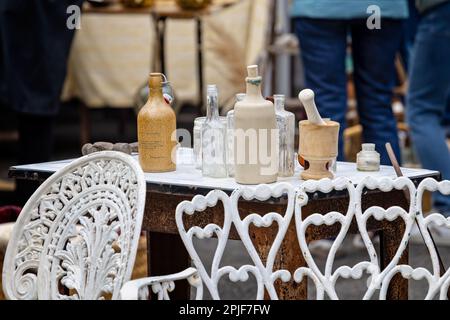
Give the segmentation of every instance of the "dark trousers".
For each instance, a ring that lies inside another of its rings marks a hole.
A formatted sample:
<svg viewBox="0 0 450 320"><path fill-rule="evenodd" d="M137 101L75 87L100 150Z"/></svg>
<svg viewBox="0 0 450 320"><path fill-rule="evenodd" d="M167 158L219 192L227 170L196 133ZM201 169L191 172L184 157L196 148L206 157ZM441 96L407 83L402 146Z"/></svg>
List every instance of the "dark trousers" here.
<svg viewBox="0 0 450 320"><path fill-rule="evenodd" d="M412 59L410 74L410 83L407 101L407 117L414 146L421 163L425 168L440 171L444 180L450 180L450 152L446 142L446 138L450 114L450 1L426 12L419 24ZM434 206L444 215L450 217L450 196L434 192Z"/></svg>
<svg viewBox="0 0 450 320"><path fill-rule="evenodd" d="M19 145L18 143L18 164L26 164L50 161L52 153L54 136L53 133L55 118L54 116L40 116L25 114L18 114ZM38 183L32 183L18 179L16 182L15 204L22 206L27 202L38 186Z"/></svg>
<svg viewBox="0 0 450 320"><path fill-rule="evenodd" d="M340 20L297 18L295 22L295 31L300 41L301 52L305 73L305 85L316 92L316 102L322 117L331 119L339 122L341 126L339 144L339 160L344 160L342 133L346 126L347 96L347 77L346 73L347 39L350 35L352 39L352 53L354 69L354 77L359 117L363 128L363 140L367 143L375 143L377 151L381 153L381 164L391 164L384 146L387 141L391 143L399 160L400 152L397 130L397 124L391 106L392 92L395 85L395 56L399 49L402 35L402 20L386 19L382 20L381 29L371 30L367 28L365 19L349 20Z"/></svg>
<svg viewBox="0 0 450 320"><path fill-rule="evenodd" d="M53 123L60 106L60 97L66 73L66 67L74 32L75 31L67 27L67 20L70 16L67 12L67 8L71 5L81 5L84 0L0 0L0 105L8 107L17 113L19 128L19 148L18 160L20 164L44 162L50 160L52 151L53 139ZM28 188L19 180L17 184L17 194L18 204L24 204L35 188Z"/></svg>

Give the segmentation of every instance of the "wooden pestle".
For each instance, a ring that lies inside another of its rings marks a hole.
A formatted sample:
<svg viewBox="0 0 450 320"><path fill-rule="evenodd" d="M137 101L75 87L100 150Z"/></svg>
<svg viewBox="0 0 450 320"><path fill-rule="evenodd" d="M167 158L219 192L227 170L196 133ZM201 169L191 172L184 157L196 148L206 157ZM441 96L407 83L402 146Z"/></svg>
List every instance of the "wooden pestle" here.
<svg viewBox="0 0 450 320"><path fill-rule="evenodd" d="M305 109L309 123L322 126L326 125L326 123L321 117L317 109L314 99L315 95L313 91L309 89L303 89L299 94L299 98L303 105Z"/></svg>

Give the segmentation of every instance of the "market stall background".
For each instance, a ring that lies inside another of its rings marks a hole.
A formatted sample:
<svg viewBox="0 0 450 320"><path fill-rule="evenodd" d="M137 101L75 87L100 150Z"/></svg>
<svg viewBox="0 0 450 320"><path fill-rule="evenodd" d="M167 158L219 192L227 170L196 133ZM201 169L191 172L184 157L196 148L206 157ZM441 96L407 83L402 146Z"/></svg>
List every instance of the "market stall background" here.
<svg viewBox="0 0 450 320"><path fill-rule="evenodd" d="M147 14L116 14L110 15L89 13L82 16L82 27L76 34L69 60L69 69L62 100L78 98L87 106L93 108L109 107L118 108L128 108L134 106L137 90L146 83L155 54L153 45L154 35L151 17ZM263 48L269 11L269 1L265 0L251 1L243 0L212 14L203 17L204 41L204 69L205 83L216 83L220 89L221 103L225 103L237 93L244 91L246 85L242 81L246 65L255 63ZM167 75L173 86L178 102L196 104L198 100L198 83L195 76L197 60L195 45L196 41L195 22L191 20L168 20L166 34L166 53ZM169 0L162 0L161 2L172 2ZM214 2L220 4L220 0Z"/></svg>

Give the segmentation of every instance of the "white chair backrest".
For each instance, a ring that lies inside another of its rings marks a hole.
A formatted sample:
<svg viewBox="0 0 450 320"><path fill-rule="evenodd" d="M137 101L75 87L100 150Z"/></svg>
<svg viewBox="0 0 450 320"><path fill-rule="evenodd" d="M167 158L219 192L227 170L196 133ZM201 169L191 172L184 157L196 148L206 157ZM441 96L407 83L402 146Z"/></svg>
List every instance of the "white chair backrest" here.
<svg viewBox="0 0 450 320"><path fill-rule="evenodd" d="M54 174L41 185L25 205L16 223L6 252L3 271L3 287L6 297L10 299L96 299L110 298L116 299L123 284L130 279L133 267L142 224L146 187L143 173L138 163L131 156L118 152L106 151L88 155L78 159Z"/></svg>

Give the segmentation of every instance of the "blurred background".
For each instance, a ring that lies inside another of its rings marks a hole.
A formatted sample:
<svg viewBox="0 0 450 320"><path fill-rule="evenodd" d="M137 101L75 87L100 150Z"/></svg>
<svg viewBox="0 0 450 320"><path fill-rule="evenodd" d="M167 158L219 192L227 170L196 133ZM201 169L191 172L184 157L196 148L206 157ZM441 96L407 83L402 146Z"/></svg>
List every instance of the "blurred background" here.
<svg viewBox="0 0 450 320"><path fill-rule="evenodd" d="M264 74L264 95L283 94L287 95L287 109L295 113L298 121L304 118L302 106L296 97L299 91L305 87L299 43L293 29L293 19L290 14L290 0L215 0L205 9L198 9L183 15L184 10L171 0L156 0L152 8L128 7L116 0L98 2L84 1L80 27L75 33L68 60L67 71L61 96L62 104L55 120L52 160L79 157L82 144L98 141L121 142L136 142L136 112L145 102L148 76L151 71L164 71L174 90L175 98L173 106L177 113L178 127L192 130L194 118L205 113L200 88L200 71L203 88L212 83L217 84L220 91L221 114L225 114L234 104L234 95L245 90L246 65L259 64ZM21 205L25 199L17 199L14 194L15 182L8 179L8 168L17 163L19 133L16 113L7 108L2 108L0 120L0 205L13 204ZM344 133L346 159L353 162L361 146L362 127L359 123L352 72L351 41L349 37L346 62L348 90L347 128ZM398 124L404 165L418 166L411 150L407 126L404 121L404 99L407 83L407 73L400 50L395 62L397 85L393 94L392 105Z"/></svg>

